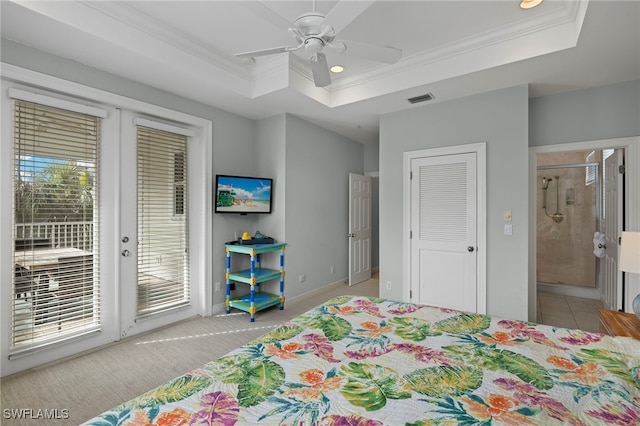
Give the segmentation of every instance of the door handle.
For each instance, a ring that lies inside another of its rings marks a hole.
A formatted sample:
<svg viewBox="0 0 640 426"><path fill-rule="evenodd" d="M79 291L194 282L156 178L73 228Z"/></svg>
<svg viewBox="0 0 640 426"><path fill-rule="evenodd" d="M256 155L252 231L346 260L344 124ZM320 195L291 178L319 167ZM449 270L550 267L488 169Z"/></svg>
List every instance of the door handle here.
<svg viewBox="0 0 640 426"><path fill-rule="evenodd" d="M129 257L130 255L130 251L125 249L121 253L123 257Z"/></svg>
<svg viewBox="0 0 640 426"><path fill-rule="evenodd" d="M468 246L467 248L468 252L472 252L474 251L474 247L472 246Z"/></svg>
<svg viewBox="0 0 640 426"><path fill-rule="evenodd" d="M349 233L348 232L347 237L352 238L356 237L356 234L354 233Z"/></svg>
<svg viewBox="0 0 640 426"><path fill-rule="evenodd" d="M121 240L124 244L125 243L129 242L129 237L127 236L123 236Z"/></svg>

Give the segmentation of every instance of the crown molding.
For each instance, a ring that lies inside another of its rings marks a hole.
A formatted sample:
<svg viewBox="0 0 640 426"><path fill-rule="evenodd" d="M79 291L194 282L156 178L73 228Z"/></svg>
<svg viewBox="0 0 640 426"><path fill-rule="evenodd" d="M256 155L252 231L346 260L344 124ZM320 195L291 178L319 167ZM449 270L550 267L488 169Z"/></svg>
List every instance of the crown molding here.
<svg viewBox="0 0 640 426"><path fill-rule="evenodd" d="M234 61L227 60L225 54L208 45L202 43L185 33L171 28L166 24L132 6L130 2L94 1L80 1L79 4L104 14L109 19L115 20L136 30L143 32L157 40L170 45L186 53L194 56L228 72L236 74L240 73L248 78L250 74L240 60Z"/></svg>
<svg viewBox="0 0 640 426"><path fill-rule="evenodd" d="M429 50L403 58L398 63L391 66L380 66L350 77L342 78L332 83L331 88L333 92L345 90L395 75L399 72L407 71L476 52L481 52L486 49L520 40L526 45L524 40L532 36L552 32L556 33L560 32L564 35L563 39L556 39L556 49L550 48L544 53L549 53L576 45L584 19L589 0L579 0L577 1L563 1L563 8L555 9L531 19L524 18L517 22L446 44L434 49ZM541 54L537 53L520 59L527 59Z"/></svg>

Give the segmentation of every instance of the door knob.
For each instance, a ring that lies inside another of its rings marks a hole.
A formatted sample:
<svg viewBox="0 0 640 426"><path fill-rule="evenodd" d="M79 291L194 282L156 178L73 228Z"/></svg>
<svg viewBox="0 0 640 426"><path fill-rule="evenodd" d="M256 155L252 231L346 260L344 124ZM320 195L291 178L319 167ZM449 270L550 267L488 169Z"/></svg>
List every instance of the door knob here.
<svg viewBox="0 0 640 426"><path fill-rule="evenodd" d="M130 251L125 249L121 253L123 257L129 257L130 255Z"/></svg>
<svg viewBox="0 0 640 426"><path fill-rule="evenodd" d="M472 246L468 246L467 248L468 252L472 252L474 251L474 247Z"/></svg>
<svg viewBox="0 0 640 426"><path fill-rule="evenodd" d="M129 237L127 236L123 236L125 237L122 237L121 241L124 243L127 243L129 241Z"/></svg>

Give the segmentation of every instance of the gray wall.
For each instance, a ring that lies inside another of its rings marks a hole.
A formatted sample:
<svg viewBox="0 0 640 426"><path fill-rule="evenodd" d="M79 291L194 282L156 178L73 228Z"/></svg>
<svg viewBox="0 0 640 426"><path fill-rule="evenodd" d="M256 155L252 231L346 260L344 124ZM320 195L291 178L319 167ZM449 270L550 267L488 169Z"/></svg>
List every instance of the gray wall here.
<svg viewBox="0 0 640 426"><path fill-rule="evenodd" d="M380 157L380 288L380 297L402 300L403 260L403 153L408 151L481 142L487 142L487 312L492 315L526 320L528 309L528 146L528 90L524 85L483 94L381 116ZM511 210L513 217L513 236L503 236L503 210ZM391 290L386 290L386 281L391 281Z"/></svg>
<svg viewBox="0 0 640 426"><path fill-rule="evenodd" d="M534 146L605 139L640 135L640 80L627 82L530 99L530 122L529 145Z"/></svg>
<svg viewBox="0 0 640 426"><path fill-rule="evenodd" d="M363 145L291 115L286 114L286 201L286 240L287 244L286 261L287 280L286 289L287 297L293 297L333 282L344 280L348 275L348 240L346 236L348 229L348 173L363 174ZM299 282L300 275L306 276L305 282ZM332 264L335 270L331 274Z"/></svg>
<svg viewBox="0 0 640 426"><path fill-rule="evenodd" d="M260 215L257 225L258 229L264 234L272 237L279 241L284 241L286 229L285 230L286 210L285 206L286 194L286 116L282 114L276 116L259 120L255 127L255 137L256 143L255 156L258 161L257 167L261 176L274 179L272 214L268 215Z"/></svg>

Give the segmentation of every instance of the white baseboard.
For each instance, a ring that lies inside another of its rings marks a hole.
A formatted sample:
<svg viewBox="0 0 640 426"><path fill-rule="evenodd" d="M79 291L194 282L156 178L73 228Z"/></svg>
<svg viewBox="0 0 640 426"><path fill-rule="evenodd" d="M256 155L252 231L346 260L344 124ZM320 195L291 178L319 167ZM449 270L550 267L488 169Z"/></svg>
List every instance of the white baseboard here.
<svg viewBox="0 0 640 426"><path fill-rule="evenodd" d="M564 285L553 284L543 283L537 283L537 291L541 292L548 293L565 296L585 298L599 300L601 299L600 290L596 288L581 288L572 286Z"/></svg>

